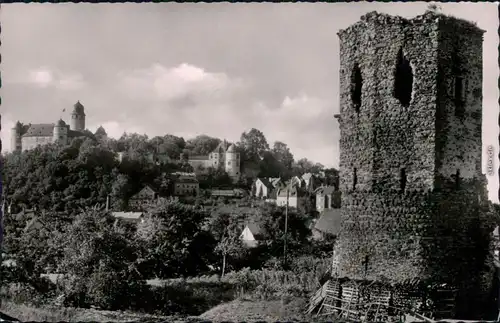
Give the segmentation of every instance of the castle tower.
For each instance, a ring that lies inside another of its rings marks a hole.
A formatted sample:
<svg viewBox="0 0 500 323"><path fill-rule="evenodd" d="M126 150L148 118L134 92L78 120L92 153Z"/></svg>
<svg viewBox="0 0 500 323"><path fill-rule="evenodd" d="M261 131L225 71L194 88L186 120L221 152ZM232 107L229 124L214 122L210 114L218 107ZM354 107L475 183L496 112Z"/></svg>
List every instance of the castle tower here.
<svg viewBox="0 0 500 323"><path fill-rule="evenodd" d="M374 280L384 279L396 284L413 279L429 282L446 283L459 289L458 300L467 290L472 293L478 285L481 265L486 257L480 227L478 188L481 176L482 76L482 44L484 32L472 23L436 13L428 12L411 20L372 12L362 17L361 21L338 33L340 41L340 172L342 199L342 227L336 248L340 275L351 279Z"/></svg>
<svg viewBox="0 0 500 323"><path fill-rule="evenodd" d="M237 180L239 178L240 174L240 156L238 152L236 150L234 144L231 144L227 150L225 154L225 170L228 174L233 180Z"/></svg>
<svg viewBox="0 0 500 323"><path fill-rule="evenodd" d="M11 130L11 150L14 151L22 151L22 131L23 125L18 121L15 125Z"/></svg>
<svg viewBox="0 0 500 323"><path fill-rule="evenodd" d="M65 122L61 119L54 125L53 136L53 143L57 142L63 145L66 145L68 140L68 128Z"/></svg>
<svg viewBox="0 0 500 323"><path fill-rule="evenodd" d="M74 106L73 113L72 111L71 118L70 129L74 131L81 131L85 130L85 119L84 106L79 102L81 101L77 101L77 102Z"/></svg>

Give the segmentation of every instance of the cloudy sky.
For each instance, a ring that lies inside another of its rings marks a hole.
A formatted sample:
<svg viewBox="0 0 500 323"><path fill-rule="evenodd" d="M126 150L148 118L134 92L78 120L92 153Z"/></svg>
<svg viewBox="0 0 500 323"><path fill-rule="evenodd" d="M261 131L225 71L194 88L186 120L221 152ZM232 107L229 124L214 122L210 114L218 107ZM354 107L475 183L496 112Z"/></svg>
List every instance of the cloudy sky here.
<svg viewBox="0 0 500 323"><path fill-rule="evenodd" d="M280 139L288 144L297 158L306 157L329 166L338 165L338 129L333 114L338 111L338 39L336 32L358 21L361 15L373 10L409 17L424 13L427 3L280 4L176 4L132 4L6 4L1 7L2 37L2 140L6 149L10 148L10 129L16 120L35 123L54 122L61 117L68 120L71 107L78 99L85 105L88 127L92 131L102 124L111 136L118 137L125 131L144 133L153 136L169 133L189 138L203 133L237 142L241 133L254 127L263 131L270 143ZM444 13L474 21L486 31L484 45L484 119L483 144L494 145L497 153L498 75L498 16L495 4L449 3L441 5ZM490 176L490 197L496 201L498 180Z"/></svg>

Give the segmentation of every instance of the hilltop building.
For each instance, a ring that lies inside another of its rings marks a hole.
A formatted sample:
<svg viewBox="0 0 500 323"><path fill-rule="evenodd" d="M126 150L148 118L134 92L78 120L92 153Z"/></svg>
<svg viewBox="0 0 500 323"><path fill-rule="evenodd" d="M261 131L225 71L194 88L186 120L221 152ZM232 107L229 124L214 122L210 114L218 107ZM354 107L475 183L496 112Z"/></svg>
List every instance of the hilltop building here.
<svg viewBox="0 0 500 323"><path fill-rule="evenodd" d="M72 139L78 137L82 137L89 136L84 132L85 128L85 117L84 106L78 101L74 106L71 116L70 124L69 125L61 119L55 123L35 124L24 124L18 121L12 129L11 142L12 151L19 151L30 150L38 146L58 142L64 145L69 144ZM102 126L98 131L101 137L106 134Z"/></svg>
<svg viewBox="0 0 500 323"><path fill-rule="evenodd" d="M236 182L240 177L240 153L238 153L234 144L229 144L225 139L208 156L189 156L188 163L193 167L195 171L201 171L206 172L208 168L221 169L228 173L228 175Z"/></svg>

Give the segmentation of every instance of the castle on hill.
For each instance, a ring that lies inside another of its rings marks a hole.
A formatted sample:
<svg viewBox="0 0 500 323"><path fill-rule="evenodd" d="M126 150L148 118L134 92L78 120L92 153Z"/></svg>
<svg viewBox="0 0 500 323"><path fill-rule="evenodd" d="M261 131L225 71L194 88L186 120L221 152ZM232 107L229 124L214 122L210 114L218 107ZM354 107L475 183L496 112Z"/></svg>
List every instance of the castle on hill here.
<svg viewBox="0 0 500 323"><path fill-rule="evenodd" d="M84 107L78 100L71 114L71 118L69 126L64 120L60 119L55 123L30 124L24 124L19 121L16 124L12 129L11 142L12 151L19 151L30 150L38 146L58 142L64 145L69 144L73 138L82 137L89 137L88 133L84 132L85 128L85 116ZM101 127L99 127L94 135L106 138L106 131Z"/></svg>
<svg viewBox="0 0 500 323"><path fill-rule="evenodd" d="M195 170L199 170L206 171L210 168L218 169L222 169L235 181L239 179L240 175L240 153L238 153L234 144L229 144L225 139L209 155L203 156L189 156L188 162Z"/></svg>

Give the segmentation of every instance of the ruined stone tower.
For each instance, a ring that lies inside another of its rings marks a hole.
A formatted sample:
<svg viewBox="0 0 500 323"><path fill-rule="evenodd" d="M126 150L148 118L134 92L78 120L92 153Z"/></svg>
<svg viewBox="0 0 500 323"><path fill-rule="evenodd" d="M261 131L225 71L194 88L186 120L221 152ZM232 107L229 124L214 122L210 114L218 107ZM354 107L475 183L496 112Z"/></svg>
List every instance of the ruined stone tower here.
<svg viewBox="0 0 500 323"><path fill-rule="evenodd" d="M481 138L482 112L482 44L484 32L472 23L432 12L410 19L406 19L373 12L362 17L360 21L338 33L340 40L340 171L342 198L342 227L337 246L339 275L354 280L370 280L402 283L414 280L448 284L460 289L468 288L476 283L486 256L484 252L486 241L482 234L479 213L481 198L480 194L482 145ZM462 284L466 277L468 287Z"/></svg>

